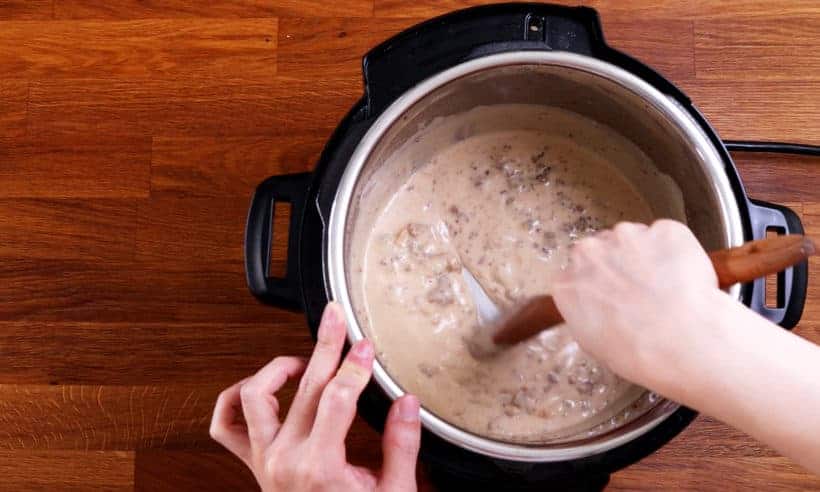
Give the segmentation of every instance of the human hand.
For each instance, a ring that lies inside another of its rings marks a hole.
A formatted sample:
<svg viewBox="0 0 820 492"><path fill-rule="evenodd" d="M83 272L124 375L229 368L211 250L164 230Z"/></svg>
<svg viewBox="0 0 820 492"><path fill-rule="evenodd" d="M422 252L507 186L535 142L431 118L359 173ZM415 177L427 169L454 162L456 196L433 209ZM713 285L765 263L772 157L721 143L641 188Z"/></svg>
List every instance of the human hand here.
<svg viewBox="0 0 820 492"><path fill-rule="evenodd" d="M691 232L683 224L662 219L651 226L627 223L618 224L614 229L580 241L574 245L569 268L557 276L552 295L572 334L584 349L623 377L747 432L815 472L820 472L820 450L816 437L820 431L820 386L815 376L820 370L820 347L779 328L717 288L717 277L707 256Z"/></svg>
<svg viewBox="0 0 820 492"><path fill-rule="evenodd" d="M253 376L239 382L222 392L217 400L210 428L211 436L243 461L252 471L263 491L416 491L415 470L420 438L419 403L415 397L407 395L393 403L388 415L383 438L383 466L379 472L351 465L346 460L345 439L356 413L356 401L370 379L374 354L372 344L368 339L355 343L337 371L346 333L344 316L338 305L331 303L326 308L319 328L317 344L309 362L297 357L277 357ZM279 405L275 394L289 378L302 375L297 392L283 424L278 417Z"/></svg>
<svg viewBox="0 0 820 492"><path fill-rule="evenodd" d="M582 348L622 376L634 382L648 386L656 385L657 381L652 380L658 367L674 362L688 346L687 340L697 337L708 325L697 321L711 312L719 293L716 274L707 255L691 231L683 224L670 220L659 220L650 226L632 223L619 223L615 228L584 239L574 244L570 256L570 266L556 278L552 294L571 332Z"/></svg>

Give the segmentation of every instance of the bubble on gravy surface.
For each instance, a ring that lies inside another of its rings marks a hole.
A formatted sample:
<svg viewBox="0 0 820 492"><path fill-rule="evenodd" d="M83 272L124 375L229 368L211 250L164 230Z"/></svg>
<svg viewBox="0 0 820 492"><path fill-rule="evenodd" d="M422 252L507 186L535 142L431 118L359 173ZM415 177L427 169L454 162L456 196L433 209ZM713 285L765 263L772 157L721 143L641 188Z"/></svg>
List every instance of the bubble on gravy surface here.
<svg viewBox="0 0 820 492"><path fill-rule="evenodd" d="M470 355L466 345L477 326L476 310L460 272L466 266L500 307L508 307L528 296L549 292L554 274L566 266L568 249L574 241L623 220L648 223L660 216L684 219L682 198L669 177L659 173L642 151L612 130L576 114L555 108L504 105L487 107L433 121L415 140L415 146L423 145L428 134L433 152L400 149L370 179L370 193L383 193L383 205L359 212L369 218L354 247L354 261L359 260L359 280L353 283L364 306L356 313L387 371L407 391L418 395L424 407L452 424L480 435L509 442L538 443L594 429L597 434L623 422L623 411L645 396L645 390L625 381L581 350L562 325L490 358L478 360ZM521 118L518 129L498 131L483 123L506 115Z"/></svg>

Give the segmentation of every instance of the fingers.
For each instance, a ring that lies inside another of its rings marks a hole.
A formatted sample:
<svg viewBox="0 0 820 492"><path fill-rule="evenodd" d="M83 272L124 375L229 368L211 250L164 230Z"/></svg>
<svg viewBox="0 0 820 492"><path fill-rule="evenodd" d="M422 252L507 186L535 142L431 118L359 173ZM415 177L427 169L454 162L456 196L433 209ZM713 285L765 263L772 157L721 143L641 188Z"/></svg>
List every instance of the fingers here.
<svg viewBox="0 0 820 492"><path fill-rule="evenodd" d="M298 357L277 357L240 386L239 392L242 408L248 431L248 436L251 448L260 449L267 448L272 442L280 426L278 414L279 406L275 394L285 383L288 379L297 376L303 372L305 367L305 361Z"/></svg>
<svg viewBox="0 0 820 492"><path fill-rule="evenodd" d="M570 252L568 267L558 275L556 281L560 283L570 282L575 278L581 277L603 259L609 257L608 253L618 248L627 249L633 248L640 243L640 238L649 230L649 226L641 223L625 222L619 222L612 230L602 230L591 236L586 237L573 244Z"/></svg>
<svg viewBox="0 0 820 492"><path fill-rule="evenodd" d="M592 268L597 259L601 257L606 247L605 239L595 236L589 236L573 244L569 256L569 263L566 269L556 278L556 282L560 283L570 281L583 276L584 272Z"/></svg>
<svg viewBox="0 0 820 492"><path fill-rule="evenodd" d="M658 232L683 232L688 231L688 227L684 224L678 221L670 219L659 219L654 221L651 227L652 230Z"/></svg>
<svg viewBox="0 0 820 492"><path fill-rule="evenodd" d="M346 337L346 329L343 312L337 303L329 303L325 309L317 335L317 342L313 353L300 383L284 425L282 432L289 435L303 436L308 434L313 425L319 400L325 387L333 376L337 369Z"/></svg>
<svg viewBox="0 0 820 492"><path fill-rule="evenodd" d="M387 418L382 444L384 459L380 483L383 490L400 491L416 491L415 473L421 433L419 414L419 403L416 397L408 394L393 403Z"/></svg>
<svg viewBox="0 0 820 492"><path fill-rule="evenodd" d="M629 222L620 222L612 229L615 234L619 236L629 236L641 233L646 231L650 228L645 224L641 223Z"/></svg>
<svg viewBox="0 0 820 492"><path fill-rule="evenodd" d="M703 249L699 241L689 228L684 224L674 220L668 219L659 219L652 224L650 231L655 238L660 238L679 243L688 244L694 246L696 245L699 249Z"/></svg>
<svg viewBox="0 0 820 492"><path fill-rule="evenodd" d="M678 269L678 277L690 279L698 278L704 281L704 285L719 287L718 277L712 264L701 242L685 224L669 219L660 219L652 224L650 231L651 236L668 257L685 258L681 263L666 263L669 268ZM680 272L681 268L686 272ZM680 266L685 263L685 267Z"/></svg>
<svg viewBox="0 0 820 492"><path fill-rule="evenodd" d="M250 447L246 425L235 422L241 411L240 404L240 388L246 380L242 380L221 392L217 399L209 430L210 436L219 443L242 460L247 464L250 454Z"/></svg>
<svg viewBox="0 0 820 492"><path fill-rule="evenodd" d="M606 229L596 232L593 237L598 240L605 241L609 241L613 240L614 236L614 230Z"/></svg>
<svg viewBox="0 0 820 492"><path fill-rule="evenodd" d="M322 449L343 448L345 438L356 413L356 401L370 379L374 354L372 342L366 339L354 344L335 376L327 385L321 396L314 425L310 435L310 440Z"/></svg>

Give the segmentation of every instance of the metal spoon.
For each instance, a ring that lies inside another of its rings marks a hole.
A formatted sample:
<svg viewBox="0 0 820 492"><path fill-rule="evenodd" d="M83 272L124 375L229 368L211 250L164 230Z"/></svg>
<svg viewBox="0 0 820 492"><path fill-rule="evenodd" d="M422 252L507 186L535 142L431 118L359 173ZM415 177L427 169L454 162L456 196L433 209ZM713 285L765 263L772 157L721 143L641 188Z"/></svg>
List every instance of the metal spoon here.
<svg viewBox="0 0 820 492"><path fill-rule="evenodd" d="M467 267L462 266L462 275L476 308L478 323L474 328L474 333L464 339L467 349L474 358L478 359L487 358L499 352L500 348L493 340L494 329L501 317L502 311L489 296L473 274Z"/></svg>
<svg viewBox="0 0 820 492"><path fill-rule="evenodd" d="M469 269L462 267L462 276L466 283L472 298L476 306L479 324L484 325L492 325L501 317L501 311L489 296Z"/></svg>

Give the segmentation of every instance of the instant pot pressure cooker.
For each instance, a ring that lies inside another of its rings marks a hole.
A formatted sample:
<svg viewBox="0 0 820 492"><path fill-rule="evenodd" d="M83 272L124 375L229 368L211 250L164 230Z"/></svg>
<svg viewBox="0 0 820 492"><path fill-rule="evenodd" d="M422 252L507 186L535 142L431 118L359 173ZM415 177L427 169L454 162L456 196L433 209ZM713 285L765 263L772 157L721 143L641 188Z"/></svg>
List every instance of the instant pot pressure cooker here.
<svg viewBox="0 0 820 492"><path fill-rule="evenodd" d="M472 8L442 16L409 29L374 48L363 58L364 93L333 133L314 172L271 177L260 184L252 198L246 232L245 256L248 287L261 302L305 312L314 337L322 311L329 299L338 300L346 310L351 342L364 336L357 320L355 297L348 288L348 235L362 203L369 178L395 149L411 141L415 132L436 118L491 104L536 104L566 108L615 129L641 148L682 190L689 225L707 249L732 246L763 237L772 229L780 233L803 233L799 218L788 208L749 199L723 142L685 95L657 72L607 45L595 10L538 4L505 4ZM422 408L423 435L421 456L437 480L462 485L473 483L497 489L598 489L607 483L610 473L649 455L678 434L695 417L694 411L658 397L639 415L604 433L546 445L529 445L498 442L461 430ZM787 330L795 325L802 314L807 282L807 263L801 263L778 276L778 306L766 306L763 280L730 289L730 294ZM378 361L374 365L374 380L359 401L360 412L372 426L381 429L390 402L404 392ZM286 275L282 278L269 275L273 203L290 202L291 208Z"/></svg>

